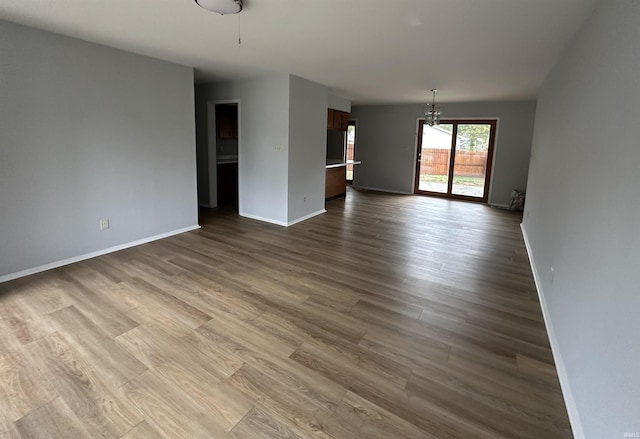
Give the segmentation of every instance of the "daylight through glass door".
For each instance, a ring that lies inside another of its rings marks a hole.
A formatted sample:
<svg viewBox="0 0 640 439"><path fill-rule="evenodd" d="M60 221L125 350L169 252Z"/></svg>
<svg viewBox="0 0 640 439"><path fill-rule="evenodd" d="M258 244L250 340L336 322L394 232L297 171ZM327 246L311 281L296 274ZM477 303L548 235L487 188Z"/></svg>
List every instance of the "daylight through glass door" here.
<svg viewBox="0 0 640 439"><path fill-rule="evenodd" d="M349 121L348 126L347 132L346 151L345 155L346 157L346 162L355 161L355 153L356 131L356 125L355 121ZM353 182L354 172L354 164L348 164L346 171L346 178L347 182Z"/></svg>
<svg viewBox="0 0 640 439"><path fill-rule="evenodd" d="M466 199L483 202L487 202L496 124L496 120L443 120L440 125L431 127L421 121L418 140L415 192L434 195Z"/></svg>
<svg viewBox="0 0 640 439"><path fill-rule="evenodd" d="M449 171L451 156L452 132L453 128L453 124L441 124L433 127L423 124L421 145L419 145L418 158L420 165L418 169L419 177L416 189L421 192L432 192L444 194L448 193L449 181Z"/></svg>

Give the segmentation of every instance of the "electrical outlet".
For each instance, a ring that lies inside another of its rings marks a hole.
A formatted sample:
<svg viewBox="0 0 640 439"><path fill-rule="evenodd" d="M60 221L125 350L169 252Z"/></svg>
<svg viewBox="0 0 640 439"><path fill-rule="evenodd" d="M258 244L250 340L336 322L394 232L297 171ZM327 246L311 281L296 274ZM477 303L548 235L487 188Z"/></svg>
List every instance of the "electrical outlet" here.
<svg viewBox="0 0 640 439"><path fill-rule="evenodd" d="M278 145L274 145L274 151L278 152L282 151L282 145L276 144Z"/></svg>
<svg viewBox="0 0 640 439"><path fill-rule="evenodd" d="M550 267L551 284L552 286L554 282L555 272L554 267Z"/></svg>
<svg viewBox="0 0 640 439"><path fill-rule="evenodd" d="M110 228L109 220L108 218L104 218L99 221L99 226L100 230L105 230Z"/></svg>
<svg viewBox="0 0 640 439"><path fill-rule="evenodd" d="M303 198L303 202L305 202L306 204L307 198L305 195Z"/></svg>

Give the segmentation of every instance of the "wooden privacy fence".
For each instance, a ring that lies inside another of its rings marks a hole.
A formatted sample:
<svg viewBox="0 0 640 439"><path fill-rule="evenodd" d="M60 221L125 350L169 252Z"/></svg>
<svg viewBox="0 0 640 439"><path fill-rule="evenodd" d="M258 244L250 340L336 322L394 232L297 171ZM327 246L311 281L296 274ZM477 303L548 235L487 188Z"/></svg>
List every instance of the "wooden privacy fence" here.
<svg viewBox="0 0 640 439"><path fill-rule="evenodd" d="M488 151L471 151L457 150L456 154L454 170L454 175L470 177L484 177L486 172L487 159ZM423 148L421 162L421 175L425 174L434 175L448 175L450 156L450 150L444 149Z"/></svg>
<svg viewBox="0 0 640 439"><path fill-rule="evenodd" d="M354 156L354 144L352 143L347 143L347 158L353 158Z"/></svg>

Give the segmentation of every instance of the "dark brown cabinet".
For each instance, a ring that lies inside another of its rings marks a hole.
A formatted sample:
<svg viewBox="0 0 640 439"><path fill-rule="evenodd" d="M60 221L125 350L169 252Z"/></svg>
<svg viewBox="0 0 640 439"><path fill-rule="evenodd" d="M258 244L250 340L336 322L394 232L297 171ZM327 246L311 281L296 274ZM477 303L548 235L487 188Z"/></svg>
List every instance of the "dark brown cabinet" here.
<svg viewBox="0 0 640 439"><path fill-rule="evenodd" d="M237 201L238 197L238 163L225 163L217 165L217 198L219 204L224 203Z"/></svg>
<svg viewBox="0 0 640 439"><path fill-rule="evenodd" d="M349 117L349 113L337 110L332 109L328 109L327 124L327 129L332 130L337 130L346 131L348 128Z"/></svg>
<svg viewBox="0 0 640 439"><path fill-rule="evenodd" d="M341 111L334 110L334 116L333 114L334 120L334 129L341 130L342 130L342 116Z"/></svg>
<svg viewBox="0 0 640 439"><path fill-rule="evenodd" d="M341 129L345 131L348 130L349 122L349 113L343 112L341 112L342 119L341 120Z"/></svg>
<svg viewBox="0 0 640 439"><path fill-rule="evenodd" d="M220 104L216 106L216 137L220 139L238 139L238 130L237 105Z"/></svg>
<svg viewBox="0 0 640 439"><path fill-rule="evenodd" d="M343 166L326 169L325 194L326 199L339 196L346 194L346 168L347 167Z"/></svg>

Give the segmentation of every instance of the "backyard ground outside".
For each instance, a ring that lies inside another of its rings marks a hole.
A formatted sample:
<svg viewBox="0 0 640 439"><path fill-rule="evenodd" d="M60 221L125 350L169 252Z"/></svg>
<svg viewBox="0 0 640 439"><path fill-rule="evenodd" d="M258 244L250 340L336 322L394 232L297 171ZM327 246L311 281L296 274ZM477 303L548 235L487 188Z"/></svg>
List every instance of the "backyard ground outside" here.
<svg viewBox="0 0 640 439"><path fill-rule="evenodd" d="M484 187L485 181L484 177L462 176L454 176L453 181L452 194L482 198L484 195ZM419 190L441 193L446 193L448 176L446 175L422 174L420 177Z"/></svg>

